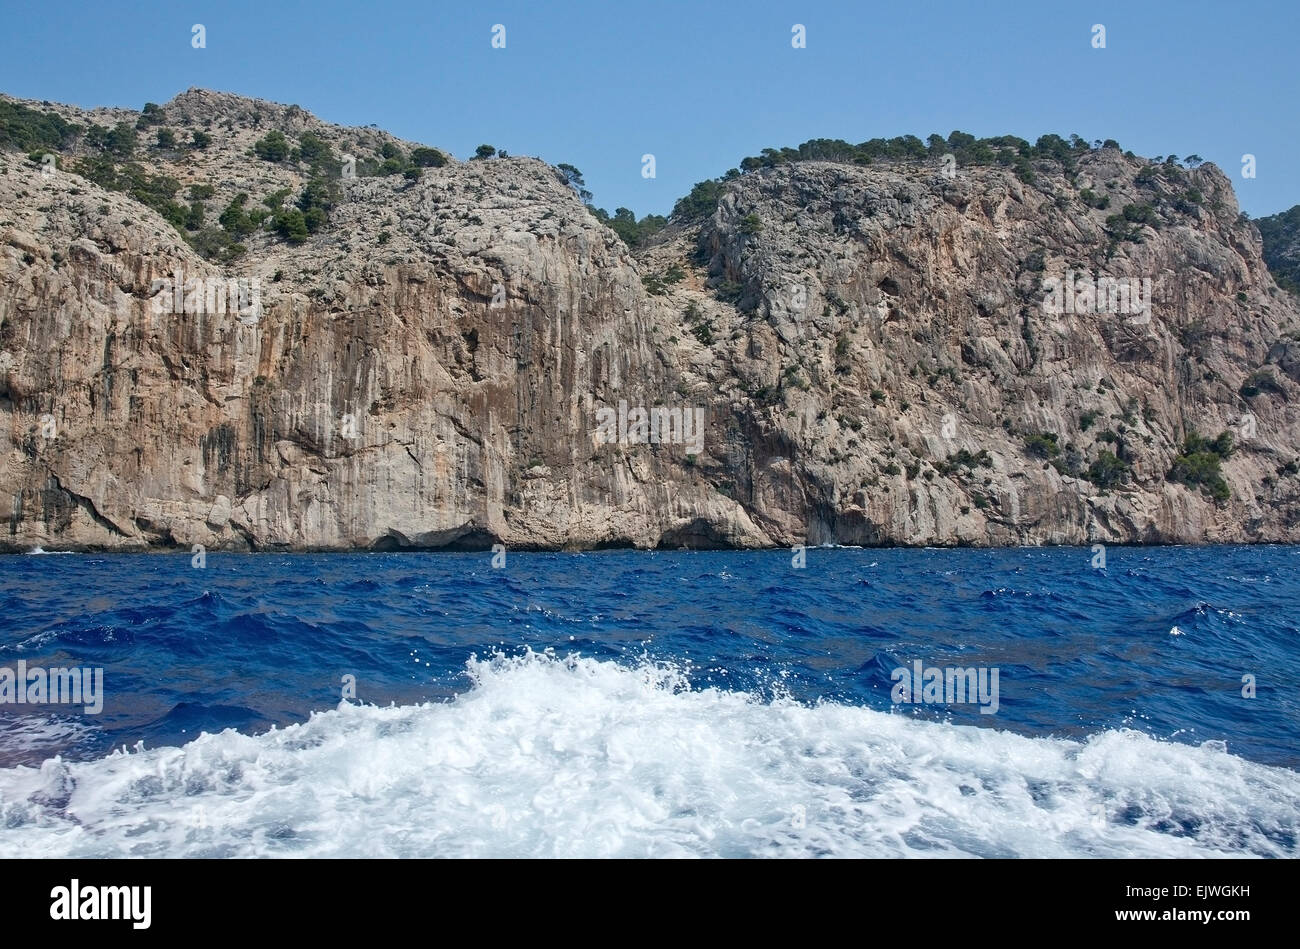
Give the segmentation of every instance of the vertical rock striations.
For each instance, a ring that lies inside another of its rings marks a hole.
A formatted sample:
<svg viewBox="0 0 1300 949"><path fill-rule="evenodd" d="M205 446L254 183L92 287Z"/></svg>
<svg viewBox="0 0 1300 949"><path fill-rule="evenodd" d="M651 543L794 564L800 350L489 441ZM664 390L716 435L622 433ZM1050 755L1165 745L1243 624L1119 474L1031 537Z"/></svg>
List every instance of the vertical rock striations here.
<svg viewBox="0 0 1300 949"><path fill-rule="evenodd" d="M635 257L548 164L524 157L448 164L339 180L326 225L288 240L260 228L243 236L244 253L215 251L136 198L74 172L91 152L74 144L52 175L19 151L0 151L0 505L5 549L182 547L292 549L451 547L742 546L808 544L1006 544L1300 540L1300 332L1296 300L1273 284L1254 227L1239 217L1229 182L1212 165L1183 173L1179 186L1141 173L1150 163L1101 148L1079 160L1089 195L1058 168L1040 167L1031 186L1001 167L960 168L955 179L924 163L861 166L810 161L749 173L728 184L714 214L697 227L676 223ZM184 139L205 128L213 140L202 149L137 148L133 160L149 173L172 177L213 220L243 192L247 207L287 208L315 176L307 159L258 159L254 144L275 128L309 152L323 141L335 159L413 150L374 129L338 129L294 108L193 89L149 116ZM50 108L82 126L139 121L139 113ZM1098 301L1076 291L1083 276L1116 278ZM644 426L660 443L637 444L639 408L666 410ZM679 426L703 409L704 435L694 447ZM1071 291L1045 307L1045 286L1069 273Z"/></svg>

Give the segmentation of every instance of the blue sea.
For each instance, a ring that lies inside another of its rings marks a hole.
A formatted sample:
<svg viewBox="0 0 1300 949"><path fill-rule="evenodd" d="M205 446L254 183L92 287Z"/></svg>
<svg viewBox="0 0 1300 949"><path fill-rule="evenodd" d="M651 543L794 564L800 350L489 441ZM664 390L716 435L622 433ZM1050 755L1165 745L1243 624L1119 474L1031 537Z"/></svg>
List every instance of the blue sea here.
<svg viewBox="0 0 1300 949"><path fill-rule="evenodd" d="M11 856L113 856L1297 856L1300 833L1300 547L1110 548L1099 570L1089 549L810 549L801 568L790 551L509 553L499 568L489 553L209 554L200 569L189 555L18 555L0 558L0 666L102 668L103 710L95 716L74 705L0 704L0 846ZM923 667L997 669L997 710L988 703L897 701L896 670Z"/></svg>

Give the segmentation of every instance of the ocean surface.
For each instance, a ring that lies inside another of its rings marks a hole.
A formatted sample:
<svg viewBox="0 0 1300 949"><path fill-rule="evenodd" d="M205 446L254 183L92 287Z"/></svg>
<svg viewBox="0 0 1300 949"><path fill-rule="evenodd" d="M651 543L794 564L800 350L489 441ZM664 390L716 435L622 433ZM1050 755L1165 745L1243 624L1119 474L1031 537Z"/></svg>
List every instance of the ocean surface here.
<svg viewBox="0 0 1300 949"><path fill-rule="evenodd" d="M0 556L0 667L101 667L104 709L94 716L73 705L0 704L0 847L10 856L1297 856L1300 843L1300 547L1110 548L1102 571L1087 548L988 550L810 549L800 570L789 552L679 552L509 553L499 569L489 553L302 555L209 553L201 570L187 554ZM997 704L893 702L895 668L997 668Z"/></svg>

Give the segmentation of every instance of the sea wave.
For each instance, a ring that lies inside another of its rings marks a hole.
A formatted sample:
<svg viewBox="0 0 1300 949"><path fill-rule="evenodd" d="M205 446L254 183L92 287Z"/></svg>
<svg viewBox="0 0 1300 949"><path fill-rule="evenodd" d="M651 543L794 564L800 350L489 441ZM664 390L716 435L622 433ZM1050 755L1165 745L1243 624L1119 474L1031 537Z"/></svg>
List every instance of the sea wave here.
<svg viewBox="0 0 1300 949"><path fill-rule="evenodd" d="M422 856L631 857L846 856L973 857L1295 856L1300 835L1300 774L1231 756L1219 742L1197 747L1160 741L1135 731L1110 729L1082 741L1022 736L989 728L943 724L846 704L801 704L787 697L692 687L682 666L648 660L627 663L528 651L468 660L472 688L447 702L385 707L344 704L295 725L251 736L232 730L202 736L180 747L122 750L97 760L0 769L0 842L8 854L27 856Z"/></svg>

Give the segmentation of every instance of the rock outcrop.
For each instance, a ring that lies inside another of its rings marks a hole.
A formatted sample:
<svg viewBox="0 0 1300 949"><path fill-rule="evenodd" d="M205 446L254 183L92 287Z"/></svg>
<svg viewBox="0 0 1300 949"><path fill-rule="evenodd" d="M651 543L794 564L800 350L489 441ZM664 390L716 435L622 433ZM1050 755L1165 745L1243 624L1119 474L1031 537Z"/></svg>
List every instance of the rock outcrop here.
<svg viewBox="0 0 1300 949"><path fill-rule="evenodd" d="M1136 180L1150 163L1102 148L1082 156L1078 171L1110 205L1081 198L1080 180L1045 162L1030 185L1000 166L961 168L950 178L936 164L799 162L739 176L703 223L676 222L636 254L592 215L559 172L535 158L453 161L410 174L344 178L325 226L296 246L262 229L220 265L202 257L156 210L76 174L79 145L53 170L18 152L0 152L0 503L4 549L237 549L709 547L838 543L955 545L1300 541L1300 309L1268 274L1256 229L1239 215L1229 181L1211 165L1181 173L1203 200L1153 202L1159 210L1119 226L1106 218L1125 207L1149 205L1167 183ZM252 144L272 129L324 139L339 157L413 148L373 129L338 129L294 108L193 89L153 114L157 126L212 136L206 149L138 149L136 162L198 191L211 219L237 195L299 194L310 178L305 163L254 158ZM1191 432L1213 437L1228 431L1234 447L1221 461L1222 490L1171 474ZM1072 293L1045 307L1045 284L1068 273L1121 279L1116 307ZM135 122L139 114L49 107L71 122ZM662 410L643 428L637 409ZM702 409L702 437L688 426Z"/></svg>

